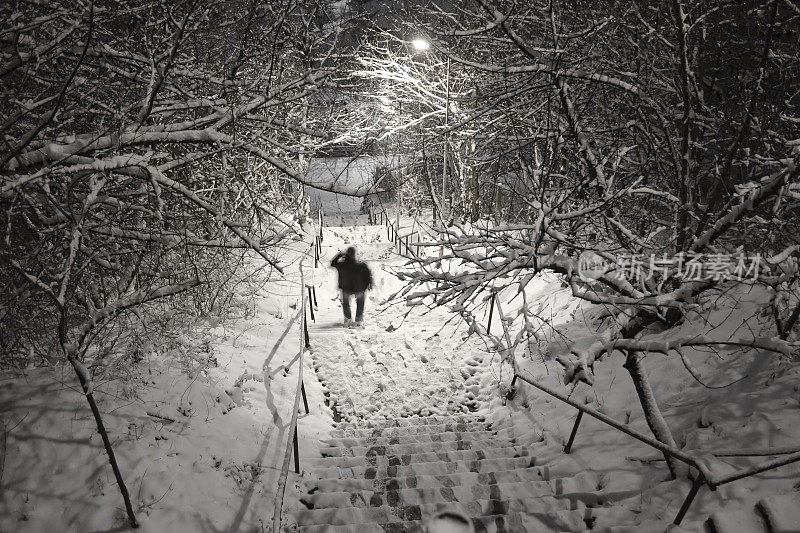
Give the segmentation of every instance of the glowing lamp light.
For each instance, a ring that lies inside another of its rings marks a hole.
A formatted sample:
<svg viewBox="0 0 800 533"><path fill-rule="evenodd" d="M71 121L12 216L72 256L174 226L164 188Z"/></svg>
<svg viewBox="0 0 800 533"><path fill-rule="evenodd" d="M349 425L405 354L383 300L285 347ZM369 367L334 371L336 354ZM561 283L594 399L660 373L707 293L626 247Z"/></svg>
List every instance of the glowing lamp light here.
<svg viewBox="0 0 800 533"><path fill-rule="evenodd" d="M412 40L412 44L413 48L419 51L425 51L430 48L430 44L427 40L420 38Z"/></svg>

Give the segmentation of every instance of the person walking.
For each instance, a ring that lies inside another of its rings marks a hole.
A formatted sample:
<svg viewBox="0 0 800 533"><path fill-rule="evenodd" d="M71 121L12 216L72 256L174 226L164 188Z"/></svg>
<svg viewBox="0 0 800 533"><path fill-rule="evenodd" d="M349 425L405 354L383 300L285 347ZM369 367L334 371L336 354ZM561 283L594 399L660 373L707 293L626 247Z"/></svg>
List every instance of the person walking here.
<svg viewBox="0 0 800 533"><path fill-rule="evenodd" d="M355 247L348 247L345 253L339 252L331 262L331 266L337 270L338 276L338 286L341 292L341 299L345 326L360 325L363 321L363 315L366 297L365 292L373 287L372 272L365 263L357 261L355 257L356 251ZM351 306L351 297L355 297L356 306L355 323L352 319Z"/></svg>

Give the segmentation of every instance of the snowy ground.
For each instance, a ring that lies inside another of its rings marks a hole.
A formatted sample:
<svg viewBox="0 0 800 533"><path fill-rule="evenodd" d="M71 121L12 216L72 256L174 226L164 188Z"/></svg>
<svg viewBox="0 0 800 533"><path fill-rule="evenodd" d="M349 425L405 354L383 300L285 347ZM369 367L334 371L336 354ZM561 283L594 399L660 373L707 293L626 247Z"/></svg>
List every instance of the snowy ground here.
<svg viewBox="0 0 800 533"><path fill-rule="evenodd" d="M132 371L134 380L102 382L98 396L142 529L147 532L227 532L268 530L297 377L299 278L295 263L286 282L263 285L240 320L210 320L179 335L169 347L151 350ZM482 338L466 336L466 325L440 310L426 314L382 302L401 286L390 271L404 260L391 252L383 227L326 227L322 261L316 269L307 262L305 282L317 287L316 321L310 324L311 348L304 363L311 414L299 416L300 458L315 457L335 418L380 417L476 410L494 421L511 423L551 442L555 454L570 432L575 411L523 384L511 403L503 407L499 386L511 377ZM0 415L5 425L6 453L1 471L0 531L124 531L122 505L90 414L69 369L36 368L0 378ZM646 358L658 400L680 444L692 448L752 448L796 445L800 440L800 400L797 364L766 353L717 357L691 353L696 368L715 383L747 376L731 387L711 391L690 378L679 359L653 355ZM592 420L584 419L571 457L600 480L625 508L638 514L642 523L668 525L689 487L686 482L665 482L666 468L651 449ZM549 358L565 347L553 342L534 351L517 353L521 370L644 432L644 420L619 356L597 365L597 386L569 390L560 385L560 368ZM744 510L768 495L796 496L800 484L800 467L792 465L722 487L715 494L702 489L686 521L699 521L721 508ZM330 256L352 243L376 274L376 289L369 295L364 329L343 329ZM592 312L578 305L555 277L532 282L526 294L570 340L591 339ZM725 295L707 305L717 306L710 323L700 327L722 332L756 325L761 296L754 293L733 313ZM285 509L298 508L308 471L290 475ZM496 319L491 334L501 334ZM521 324L512 321L512 335ZM475 317L485 325L485 314Z"/></svg>

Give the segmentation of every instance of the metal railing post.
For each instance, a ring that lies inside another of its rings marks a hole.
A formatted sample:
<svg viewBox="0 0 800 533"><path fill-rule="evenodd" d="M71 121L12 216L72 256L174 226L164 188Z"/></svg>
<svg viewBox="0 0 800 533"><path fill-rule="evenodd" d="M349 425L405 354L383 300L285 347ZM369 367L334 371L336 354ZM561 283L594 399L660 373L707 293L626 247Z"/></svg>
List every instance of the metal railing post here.
<svg viewBox="0 0 800 533"><path fill-rule="evenodd" d="M306 392L304 387L304 383L302 383L301 386L301 392L304 405L305 413L309 414L310 410L309 409L307 397Z"/></svg>
<svg viewBox="0 0 800 533"><path fill-rule="evenodd" d="M496 294L493 290L492 295L490 301L490 306L488 323L486 332L490 334L490 332L492 321Z"/></svg>
<svg viewBox="0 0 800 533"><path fill-rule="evenodd" d="M315 286L311 285L311 290L313 306L318 309L318 305L317 300Z"/></svg>
<svg viewBox="0 0 800 533"><path fill-rule="evenodd" d="M314 267L316 268L318 267L319 259L319 246L318 248L319 236L315 237L314 248Z"/></svg>
<svg viewBox="0 0 800 533"><path fill-rule="evenodd" d="M310 341L308 328L307 323L307 315L305 307L303 311L304 316L303 323L303 327L305 339L305 346L306 348L310 348Z"/></svg>
<svg viewBox="0 0 800 533"><path fill-rule="evenodd" d="M312 321L315 322L315 318L314 307L315 306L311 305L309 307ZM308 297L309 302L313 301L312 300L312 287L307 285Z"/></svg>
<svg viewBox="0 0 800 533"><path fill-rule="evenodd" d="M295 424L293 442L294 456L295 472L300 475L299 454L299 447L298 443L297 428Z"/></svg>
<svg viewBox="0 0 800 533"><path fill-rule="evenodd" d="M692 503L697 493L705 481L703 474L699 473L697 478L695 478L692 486L676 516L672 523L679 526L681 522Z"/></svg>
<svg viewBox="0 0 800 533"><path fill-rule="evenodd" d="M503 405L505 405L507 401L512 401L516 393L517 374L515 373L510 384L509 389L503 401Z"/></svg>
<svg viewBox="0 0 800 533"><path fill-rule="evenodd" d="M572 446L579 426L583 415L583 411L578 411L578 414L575 420L570 436L566 445L564 449L564 454L569 454Z"/></svg>

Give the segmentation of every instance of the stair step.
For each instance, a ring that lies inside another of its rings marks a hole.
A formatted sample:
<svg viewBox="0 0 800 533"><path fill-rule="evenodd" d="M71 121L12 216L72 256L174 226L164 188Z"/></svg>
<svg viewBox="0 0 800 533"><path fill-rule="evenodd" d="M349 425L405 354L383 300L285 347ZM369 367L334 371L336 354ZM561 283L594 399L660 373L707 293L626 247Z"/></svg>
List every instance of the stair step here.
<svg viewBox="0 0 800 533"><path fill-rule="evenodd" d="M398 465L407 465L416 463L470 461L488 459L521 457L530 455L530 449L520 446L508 446L478 450L459 450L391 455L380 455L345 457L333 457L311 458L307 460L308 464L315 468L364 466L369 467L376 467Z"/></svg>
<svg viewBox="0 0 800 533"><path fill-rule="evenodd" d="M592 529L592 525L599 522L625 522L632 526L619 526L611 528L598 528L593 531L621 533L643 533L663 531L664 523L652 523L653 528L635 525L636 514L623 508L612 507L610 508L585 508L569 510L556 510L549 513L535 512L518 512L470 517L477 533L569 532L583 532ZM385 512L386 508L371 508L361 509L367 513L351 513L352 518L375 518L362 522L327 523L300 525L299 530L305 533L320 533L419 532L423 522L444 508L440 505L432 505L433 509L413 507L402 510L395 514ZM693 522L686 531L701 533L703 529L697 529ZM418 518L403 520L399 515ZM328 517L334 517L334 509L330 509ZM446 507L461 510L456 504ZM381 521L382 518L389 518L388 522ZM350 508L354 512L360 509Z"/></svg>
<svg viewBox="0 0 800 533"><path fill-rule="evenodd" d="M671 533L714 533L705 521L683 521L680 526L666 525L669 521L666 516L663 520L649 520L638 523L635 522L636 518L624 514L618 517L613 515L600 517L603 523L613 522L621 525L599 526L595 525L591 531L601 533L665 533L665 531Z"/></svg>
<svg viewBox="0 0 800 533"><path fill-rule="evenodd" d="M455 431L447 431L431 433L421 433L396 436L387 436L382 433L376 436L358 437L340 437L323 440L324 444L329 447L385 446L397 444L443 442L464 441L475 441L498 438L489 430L459 432ZM501 437L497 440L511 442L511 439Z"/></svg>
<svg viewBox="0 0 800 533"><path fill-rule="evenodd" d="M556 480L562 478L571 478L581 473L586 471L586 467L580 464L568 456L561 456L544 464L539 463L540 459L537 455L535 458L536 464L540 467L543 479L547 481L552 480Z"/></svg>
<svg viewBox="0 0 800 533"><path fill-rule="evenodd" d="M399 522L385 524L367 523L337 525L321 524L317 525L301 526L298 531L302 533L419 533L424 522L420 520ZM519 532L523 531L522 527L523 519L521 515L517 514L483 516L470 518L477 533L498 533Z"/></svg>
<svg viewBox="0 0 800 533"><path fill-rule="evenodd" d="M572 494L586 492L591 492L595 493L602 490L600 481L601 479L601 474L591 471L582 470L571 474L565 474L571 470L567 468L562 468L558 472L561 476L554 478L551 477L546 479L553 487L555 494ZM545 470L546 464L541 467L543 476L556 472L557 463Z"/></svg>
<svg viewBox="0 0 800 533"><path fill-rule="evenodd" d="M313 470L321 479L330 478L364 478L369 479L392 478L425 475L437 475L472 472L483 473L518 469L531 467L534 459L530 457L501 457L478 460L459 460L447 462L441 461L412 463L407 465L382 465L378 467L372 466L355 466L342 468L335 466Z"/></svg>
<svg viewBox="0 0 800 533"><path fill-rule="evenodd" d="M470 415L464 415L444 416L435 415L431 416L423 416L405 417L389 419L372 419L360 420L356 422L342 422L337 425L337 429L381 428L413 426L436 424L451 424L481 422L484 421L482 417Z"/></svg>
<svg viewBox="0 0 800 533"><path fill-rule="evenodd" d="M434 514L443 507L442 502L425 503L393 507L385 505L373 506L356 506L332 508L324 508L298 511L295 516L298 525L325 524L338 525L375 522L379 524L423 519ZM513 513L556 515L564 509L565 500L537 497L535 498L517 498L509 500L499 500L483 499L461 502L448 502L447 506L458 510L469 517L477 517L487 515L502 515ZM580 506L577 510L584 510Z"/></svg>
<svg viewBox="0 0 800 533"><path fill-rule="evenodd" d="M522 431L513 427L493 427L493 430L496 436L503 438L516 440L520 442L533 443L545 442L545 437L541 430L536 428L529 429Z"/></svg>
<svg viewBox="0 0 800 533"><path fill-rule="evenodd" d="M513 443L500 439L492 439L490 434L485 434L483 440L459 440L440 442L424 442L420 443L410 442L382 445L339 447L323 447L320 451L323 457L343 457L364 456L368 457L372 455L385 456L395 456L436 452L446 452L450 451L496 449L502 447L514 447Z"/></svg>
<svg viewBox="0 0 800 533"><path fill-rule="evenodd" d="M480 485L491 485L501 483L508 483L525 482L530 485L552 487L551 482L543 481L538 468L522 468L522 469L482 473L468 472L434 475L427 475L374 479L353 478L343 479L337 478L321 479L315 484L320 492L330 492L369 490L380 491L422 487L446 487Z"/></svg>
<svg viewBox="0 0 800 533"><path fill-rule="evenodd" d="M769 525L771 533L797 533L800 529L800 493L796 492L793 493L770 496L759 501L758 508L765 516Z"/></svg>
<svg viewBox="0 0 800 533"><path fill-rule="evenodd" d="M432 434L450 432L481 431L487 431L488 424L484 422L472 421L474 422L452 422L448 423L438 422L431 422L428 424L421 424L409 426L397 426L385 428L370 428L343 426L338 426L330 432L331 438L364 437L391 437L414 434Z"/></svg>
<svg viewBox="0 0 800 533"><path fill-rule="evenodd" d="M552 438L543 439L536 431L528 431L518 440L512 428L493 430L491 424L475 416L441 416L369 420L337 425L321 450L323 457L309 460L317 487L301 500L310 509L297 511L295 517L300 532L321 533L420 532L425 520L447 507L459 511L472 519L476 532L578 531L625 531L621 524L635 524L637 517L631 510L605 500L599 475L574 458L546 445ZM520 441L531 442L530 446L518 445Z"/></svg>
<svg viewBox="0 0 800 533"><path fill-rule="evenodd" d="M728 507L717 511L710 516L708 520L711 526L716 533L766 533L770 531L765 520L757 510L753 507L745 508L732 508Z"/></svg>
<svg viewBox="0 0 800 533"><path fill-rule="evenodd" d="M559 498L555 496L551 487L546 484L536 484L529 482L518 482L489 485L442 487L423 487L381 491L359 491L319 492L302 499L308 503L313 504L314 508L347 507L372 507L386 505L393 507L401 507L434 503L443 503L460 502L464 504L474 501L485 500L508 501L516 499L535 499L554 508L576 508L581 506L579 502L588 505L596 506L602 499L601 495L587 493L586 499L570 498Z"/></svg>

